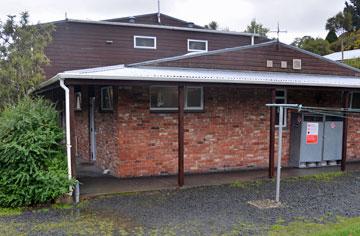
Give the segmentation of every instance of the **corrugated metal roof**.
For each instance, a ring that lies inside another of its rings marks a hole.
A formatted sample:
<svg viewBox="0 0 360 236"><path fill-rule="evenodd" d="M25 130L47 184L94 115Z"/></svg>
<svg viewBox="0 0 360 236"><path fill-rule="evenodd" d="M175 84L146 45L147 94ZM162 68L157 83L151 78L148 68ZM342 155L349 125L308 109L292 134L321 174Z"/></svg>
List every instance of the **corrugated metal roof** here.
<svg viewBox="0 0 360 236"><path fill-rule="evenodd" d="M90 69L70 71L58 74L50 80L43 83L41 87L49 85L60 79L75 79L120 80L147 81L180 82L186 82L193 83L197 82L206 83L218 83L241 84L295 86L333 87L350 88L360 88L360 77L323 75L273 72L239 71L225 70L203 69L178 68L160 67L125 67L123 64L118 66L102 67Z"/></svg>
<svg viewBox="0 0 360 236"><path fill-rule="evenodd" d="M276 40L265 42L252 45L246 45L229 48L215 50L204 52L193 53L189 53L184 55L170 57L152 60L136 63L130 64L127 66L136 66L155 65L158 63L168 62L198 57L204 56L213 55L229 52L240 51L249 49L253 49L261 47L270 46L268 45L278 44L282 46L308 55L319 59L320 60L324 61L340 66L354 71L360 73L360 69L355 68L343 63L329 59L320 55L310 52L294 46L285 44L280 42Z"/></svg>
<svg viewBox="0 0 360 236"><path fill-rule="evenodd" d="M344 51L344 60L351 59L360 58L360 49L356 49L354 50L350 50ZM326 58L329 59L336 61L340 61L343 60L342 57L342 52L336 52L334 53L323 56Z"/></svg>
<svg viewBox="0 0 360 236"><path fill-rule="evenodd" d="M257 34L243 32L231 31L220 30L202 29L197 28L181 27L176 26L158 25L145 24L131 23L118 22L104 21L88 20L66 19L67 20L62 20L50 22L48 23L74 22L72 23L94 24L106 25L123 26L136 27L145 28L162 29L177 30L181 31L200 32L216 34L236 35L252 37L253 36L261 38L267 38Z"/></svg>

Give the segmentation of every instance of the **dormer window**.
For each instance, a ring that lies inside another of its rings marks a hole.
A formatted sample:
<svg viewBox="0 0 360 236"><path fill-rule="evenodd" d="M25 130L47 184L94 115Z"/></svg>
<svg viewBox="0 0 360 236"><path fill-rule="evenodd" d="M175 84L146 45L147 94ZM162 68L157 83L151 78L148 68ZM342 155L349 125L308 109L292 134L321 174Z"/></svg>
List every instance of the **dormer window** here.
<svg viewBox="0 0 360 236"><path fill-rule="evenodd" d="M188 43L187 41L188 47L188 51L191 52L199 52L208 51L208 41L206 40L202 40L188 39Z"/></svg>
<svg viewBox="0 0 360 236"><path fill-rule="evenodd" d="M134 48L147 49L156 49L156 37L150 36L134 36Z"/></svg>

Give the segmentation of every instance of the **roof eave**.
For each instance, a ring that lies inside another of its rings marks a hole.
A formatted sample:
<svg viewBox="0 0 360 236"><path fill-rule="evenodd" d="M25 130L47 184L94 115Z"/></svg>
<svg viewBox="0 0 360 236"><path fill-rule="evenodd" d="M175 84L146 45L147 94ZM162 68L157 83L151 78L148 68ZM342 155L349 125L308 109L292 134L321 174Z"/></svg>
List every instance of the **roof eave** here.
<svg viewBox="0 0 360 236"><path fill-rule="evenodd" d="M78 23L97 24L107 25L122 26L138 27L143 28L154 28L163 29L176 30L185 31L200 32L207 33L224 34L235 35L253 37L251 36L259 37L263 37L262 35L242 32L230 31L224 31L216 30L204 29L192 28L182 27L172 26L160 25L140 24L134 23L114 22L104 21L84 20L69 19L65 21L68 22Z"/></svg>

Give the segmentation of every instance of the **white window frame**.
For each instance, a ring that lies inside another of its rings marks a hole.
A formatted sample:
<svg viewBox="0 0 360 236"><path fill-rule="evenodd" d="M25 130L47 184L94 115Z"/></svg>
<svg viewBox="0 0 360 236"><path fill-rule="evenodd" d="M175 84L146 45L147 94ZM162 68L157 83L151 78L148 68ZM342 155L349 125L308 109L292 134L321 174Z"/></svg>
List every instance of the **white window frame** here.
<svg viewBox="0 0 360 236"><path fill-rule="evenodd" d="M276 89L276 92L275 93L279 91L283 91L284 93L284 95L282 96L275 96L275 103L277 99L283 99L285 103L283 104L287 104L287 89ZM284 117L282 126L283 128L287 127L287 110L288 109L284 108ZM279 127L278 123L277 125L276 123L275 127ZM278 112L277 110L276 112Z"/></svg>
<svg viewBox="0 0 360 236"><path fill-rule="evenodd" d="M355 92L351 92L350 97L350 104L349 109L355 111L360 111L360 108L353 108L353 95L356 93L356 94L360 94L360 92Z"/></svg>
<svg viewBox="0 0 360 236"><path fill-rule="evenodd" d="M301 70L302 68L302 60L300 59L293 59L293 69L296 70Z"/></svg>
<svg viewBox="0 0 360 236"><path fill-rule="evenodd" d="M134 48L143 49L157 49L157 38L154 36L148 36L138 35L134 35L133 40L134 44ZM136 39L138 38L149 39L153 39L154 41L154 46L151 47L147 46L137 46L136 43Z"/></svg>
<svg viewBox="0 0 360 236"><path fill-rule="evenodd" d="M208 50L208 40L204 40L192 39L187 39L187 48L188 52L207 52ZM190 48L190 44L191 40L193 42L204 42L205 44L206 49L205 50L191 49Z"/></svg>
<svg viewBox="0 0 360 236"><path fill-rule="evenodd" d="M201 86L185 86L184 89L184 95L185 99L184 104L184 110L187 111L202 111L204 108L204 96L203 87ZM201 88L201 106L199 107L188 107L187 104L187 88ZM178 109L178 107L167 107L169 108L161 107L152 107L151 104L151 89L154 88L177 88L177 86L171 86L167 85L163 86L153 85L155 86L150 86L149 91L149 103L150 111L177 111Z"/></svg>
<svg viewBox="0 0 360 236"><path fill-rule="evenodd" d="M103 90L105 90L111 88L109 89L113 90L113 87L111 86L104 86L106 87L101 87L100 92L100 105L101 111L113 111L114 107L113 108L114 104L113 101L114 97L113 97L112 98L111 103L111 107L109 108L104 108L103 105L103 101L104 97L103 94ZM114 91L112 91L112 97L113 95L114 96Z"/></svg>

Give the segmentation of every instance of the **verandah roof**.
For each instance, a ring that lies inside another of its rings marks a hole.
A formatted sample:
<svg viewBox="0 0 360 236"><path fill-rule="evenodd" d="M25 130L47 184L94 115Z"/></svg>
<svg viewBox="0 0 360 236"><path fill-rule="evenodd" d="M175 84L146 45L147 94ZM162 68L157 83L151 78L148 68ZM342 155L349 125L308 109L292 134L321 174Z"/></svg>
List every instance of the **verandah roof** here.
<svg viewBox="0 0 360 236"><path fill-rule="evenodd" d="M177 82L200 83L222 83L233 84L266 85L293 86L326 87L353 88L360 88L360 77L350 76L323 75L315 74L292 73L276 72L250 71L222 70L190 68L160 67L127 67L123 65L102 67L89 69L69 71L60 73L51 79L42 83L40 89L54 83L61 79L77 79L80 81L83 79L106 80L146 81Z"/></svg>

